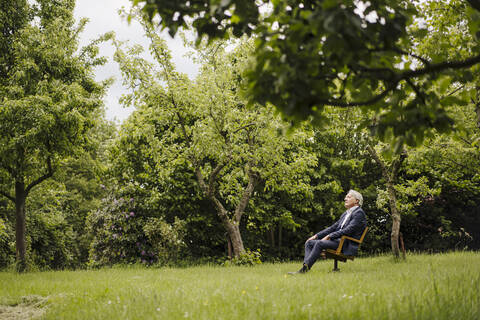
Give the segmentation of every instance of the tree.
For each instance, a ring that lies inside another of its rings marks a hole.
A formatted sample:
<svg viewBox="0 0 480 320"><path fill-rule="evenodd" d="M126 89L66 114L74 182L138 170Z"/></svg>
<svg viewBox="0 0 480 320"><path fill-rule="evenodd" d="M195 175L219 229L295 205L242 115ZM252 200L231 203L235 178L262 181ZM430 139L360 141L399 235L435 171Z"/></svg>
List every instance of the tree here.
<svg viewBox="0 0 480 320"><path fill-rule="evenodd" d="M477 69L471 68L480 63L479 42L474 41L465 55L453 57L443 54L456 46L442 42L438 49L426 55L418 53L416 49L430 31L423 22L424 15L413 1L384 0L371 2L344 0L306 1L232 0L164 1L131 0L135 5L141 6L151 19L158 14L161 26L174 35L179 27L186 27L189 20L200 37L221 38L228 37L230 29L236 37L245 34L256 36L255 62L248 71L249 93L252 101L260 104L273 103L287 118L298 122L313 117L318 126L325 121L325 106L334 106L340 108L360 107L377 112L379 126L378 133L385 139L392 136L384 135L385 131L394 128L394 143L416 145L432 127L441 131L449 130L453 123L444 110L445 106L454 102L468 103L474 92L468 89L446 100L448 84L467 81ZM480 29L480 6L476 0L462 1L445 1L442 6L453 2L461 12L467 34L475 39ZM439 1L427 1L428 5L435 5Z"/></svg>
<svg viewBox="0 0 480 320"><path fill-rule="evenodd" d="M392 251L395 257L399 259L400 253L399 239L401 220L401 214L399 211L397 203L397 194L394 186L398 178L398 172L402 163L406 157L407 154L405 150L399 155L395 156L391 161L387 161L381 157L374 147L368 145L367 149L372 158L381 168L383 179L385 180L390 208L390 213L392 218L391 245Z"/></svg>
<svg viewBox="0 0 480 320"><path fill-rule="evenodd" d="M210 261L219 256L224 254L224 229L218 222L216 216L210 214L214 209L208 200L204 198L198 187L195 175L186 164L179 164L166 176L163 170L163 166L158 166L152 154L151 136L142 129L149 122L156 123L148 109L138 108L122 124L117 138L109 148L109 176L111 181L105 184L119 186L115 197L134 198L138 208L145 214L153 218L161 218L171 225L177 219L186 221L184 242L188 245L183 252L187 258L209 257ZM161 135L161 131L157 131L157 135Z"/></svg>
<svg viewBox="0 0 480 320"><path fill-rule="evenodd" d="M404 182L396 188L408 197L407 201L402 202L415 205L415 214L406 216L411 220L408 227L418 236L410 240L412 245L421 250L425 249L430 250L477 248L480 242L475 235L480 231L479 211L476 201L480 193L479 167L480 163L478 139L480 135L480 131L476 124L477 118L475 104L467 106L451 106L448 111L456 123L456 129L454 133L447 135L437 135L428 139L423 146L414 150L405 161L403 181L425 181L426 188L433 191L426 194L422 192L424 187L414 193L408 192L408 184Z"/></svg>
<svg viewBox="0 0 480 320"><path fill-rule="evenodd" d="M309 138L308 131L300 131L285 135L281 134L288 126L269 109L248 108L240 93L243 83L242 72L250 46L246 41L229 53L225 49L228 43L219 41L213 46L201 46L197 53L202 66L200 74L194 83L185 76L176 72L170 60L170 54L164 40L160 39L151 24L144 22L146 33L151 41L150 49L159 66L160 70L139 57L141 50L137 47L130 49L127 54L118 47L115 58L119 62L126 81L134 92L124 101L131 102L149 115L143 128L149 138L157 168L163 168L163 175L168 176L176 165L186 164L194 174L203 196L211 201L233 247L233 254L238 257L246 252L240 230L240 225L246 209L260 181L265 181L265 190L274 189L281 185L297 188L309 188L304 174L315 162L315 157L300 147L296 153L289 154L288 150L295 144L301 146Z"/></svg>
<svg viewBox="0 0 480 320"><path fill-rule="evenodd" d="M2 47L0 97L0 175L2 188L0 194L15 203L16 213L16 250L18 269L22 272L26 267L25 221L26 213L26 200L32 189L47 179L51 178L63 158L74 153L85 144L88 132L102 108L102 97L107 83L98 83L94 81L92 68L96 65L104 63L104 59L96 57L98 50L95 42L78 52L78 36L87 21L83 20L75 27L73 16L74 0L59 0L55 1L39 0L30 4L20 1L7 4L4 0L1 4L8 9L4 13L13 12L23 22L18 25L15 19L5 21L16 22L6 27L7 31L0 36Z"/></svg>

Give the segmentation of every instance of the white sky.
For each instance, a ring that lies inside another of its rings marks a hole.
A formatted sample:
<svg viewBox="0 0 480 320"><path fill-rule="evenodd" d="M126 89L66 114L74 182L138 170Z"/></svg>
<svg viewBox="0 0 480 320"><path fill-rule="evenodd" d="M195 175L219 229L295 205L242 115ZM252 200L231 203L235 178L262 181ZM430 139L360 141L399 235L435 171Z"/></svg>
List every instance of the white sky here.
<svg viewBox="0 0 480 320"><path fill-rule="evenodd" d="M75 16L77 20L84 17L90 20L81 36L80 46L88 44L91 40L96 39L100 35L110 31L114 31L118 40L129 40L130 44L142 44L148 52L148 40L143 37L143 31L139 23L132 21L130 25L118 15L118 11L122 6L130 9L131 3L129 0L76 0ZM127 93L127 89L122 86L121 75L117 63L113 61L114 47L109 43L104 43L100 48L100 55L104 56L108 58L108 63L102 67L98 67L96 71L96 80L100 81L111 77L115 77L115 82L109 89L105 99L106 113L107 119L121 122L127 118L133 110L133 107L125 108L120 105L118 101L122 94ZM169 48L172 52L173 60L179 72L188 74L190 78L194 78L199 68L189 59L184 56L187 51L179 37L175 39L171 39L169 35L165 33L164 39L168 41Z"/></svg>

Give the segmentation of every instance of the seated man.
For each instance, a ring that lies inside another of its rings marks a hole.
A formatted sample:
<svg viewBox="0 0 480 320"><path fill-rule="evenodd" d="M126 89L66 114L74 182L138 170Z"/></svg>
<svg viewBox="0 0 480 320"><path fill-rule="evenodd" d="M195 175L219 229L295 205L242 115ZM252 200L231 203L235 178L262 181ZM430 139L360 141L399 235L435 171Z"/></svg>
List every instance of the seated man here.
<svg viewBox="0 0 480 320"><path fill-rule="evenodd" d="M357 239L361 237L362 233L367 225L366 216L361 207L363 203L363 198L361 194L354 190L350 190L347 194L344 200L347 211L343 213L338 221L329 227L308 238L305 244L305 254L303 266L298 272L289 272L289 274L305 273L310 270L313 265L325 249L337 249L342 235L346 235ZM355 255L358 250L358 243L346 239L341 252L346 255Z"/></svg>

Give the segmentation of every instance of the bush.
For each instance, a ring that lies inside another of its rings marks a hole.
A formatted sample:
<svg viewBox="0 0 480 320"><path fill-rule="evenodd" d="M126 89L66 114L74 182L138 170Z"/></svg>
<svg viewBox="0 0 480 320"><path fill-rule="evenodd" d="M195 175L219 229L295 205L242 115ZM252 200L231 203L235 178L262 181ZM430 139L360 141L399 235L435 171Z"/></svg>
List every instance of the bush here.
<svg viewBox="0 0 480 320"><path fill-rule="evenodd" d="M11 235L13 234L4 220L0 217L0 268L4 268L14 263L15 252L11 245L14 240Z"/></svg>
<svg viewBox="0 0 480 320"><path fill-rule="evenodd" d="M102 202L102 208L88 216L88 228L93 238L90 248L89 266L95 266L141 263L145 264L162 263L167 263L177 258L180 251L184 245L183 238L184 222L177 219L173 225L169 225L160 217L156 217L154 212L142 206L143 200L135 201L133 197L117 197L113 194L109 194Z"/></svg>
<svg viewBox="0 0 480 320"><path fill-rule="evenodd" d="M232 266L237 265L235 266L247 265L254 266L262 263L261 258L261 253L259 249L255 251L250 251L248 248L245 253L237 257L232 258L231 260L227 260L224 262L224 266Z"/></svg>
<svg viewBox="0 0 480 320"><path fill-rule="evenodd" d="M39 212L31 212L27 217L27 233L26 237L27 245L27 259L29 264L29 268L37 268L41 270L50 269L54 269L75 268L78 263L76 256L77 244L75 240L76 238L72 229L72 226L68 224L62 212L56 212L50 212L44 215Z"/></svg>
<svg viewBox="0 0 480 320"><path fill-rule="evenodd" d="M152 246L157 255L157 262L161 264L166 264L171 261L177 261L181 250L186 246L183 240L186 222L175 217L175 222L171 225L167 223L161 218L148 218L146 223L143 228L144 233Z"/></svg>

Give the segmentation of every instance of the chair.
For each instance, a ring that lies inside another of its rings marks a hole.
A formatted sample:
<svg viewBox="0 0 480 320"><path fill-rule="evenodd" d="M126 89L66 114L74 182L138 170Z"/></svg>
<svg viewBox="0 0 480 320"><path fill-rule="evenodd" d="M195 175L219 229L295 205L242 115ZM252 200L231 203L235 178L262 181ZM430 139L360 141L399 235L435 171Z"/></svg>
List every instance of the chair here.
<svg viewBox="0 0 480 320"><path fill-rule="evenodd" d="M342 249L344 242L346 239L359 243L359 247L361 243L362 243L368 229L368 227L366 227L363 232L359 240L348 236L342 236L339 245L336 250L330 249L326 249L325 252L325 257L330 259L334 259L334 267L333 271L339 271L338 265L338 261L346 262L348 260L354 260L354 256L352 255L346 255L342 254Z"/></svg>

